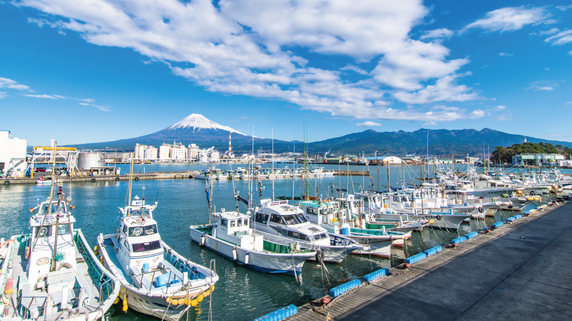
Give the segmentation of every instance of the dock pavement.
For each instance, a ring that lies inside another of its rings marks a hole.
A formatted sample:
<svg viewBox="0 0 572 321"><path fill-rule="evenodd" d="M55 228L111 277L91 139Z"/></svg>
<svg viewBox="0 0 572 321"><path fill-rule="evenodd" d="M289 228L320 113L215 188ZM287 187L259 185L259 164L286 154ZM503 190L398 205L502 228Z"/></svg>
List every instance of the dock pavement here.
<svg viewBox="0 0 572 321"><path fill-rule="evenodd" d="M572 203L565 203L533 214L462 243L457 248L444 248L442 252L415 263L408 269L390 269L391 275L360 286L334 299L325 306L312 302L298 308L298 313L287 319L304 321L319 320L355 320L366 321L373 320L520 320L572 320Z"/></svg>

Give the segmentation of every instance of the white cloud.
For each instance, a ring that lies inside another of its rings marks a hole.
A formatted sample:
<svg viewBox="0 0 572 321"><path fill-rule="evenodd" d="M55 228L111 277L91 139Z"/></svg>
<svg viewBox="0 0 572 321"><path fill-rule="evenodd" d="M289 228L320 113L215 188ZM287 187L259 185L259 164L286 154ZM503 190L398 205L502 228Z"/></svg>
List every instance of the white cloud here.
<svg viewBox="0 0 572 321"><path fill-rule="evenodd" d="M95 107L100 110L103 111L109 112L110 110L110 108L106 106L102 106L93 104L91 104L91 106Z"/></svg>
<svg viewBox="0 0 572 321"><path fill-rule="evenodd" d="M571 105L572 105L572 101L567 101L566 104Z"/></svg>
<svg viewBox="0 0 572 321"><path fill-rule="evenodd" d="M455 34L454 33L453 31L446 28L441 28L439 29L438 29L427 31L421 36L420 37L421 40L432 39L448 39Z"/></svg>
<svg viewBox="0 0 572 321"><path fill-rule="evenodd" d="M551 28L550 30L544 31L540 31L538 34L542 36L543 35L549 35L557 33L561 30L557 28Z"/></svg>
<svg viewBox="0 0 572 321"><path fill-rule="evenodd" d="M551 134L550 137L558 138L562 138L565 137L561 134Z"/></svg>
<svg viewBox="0 0 572 321"><path fill-rule="evenodd" d="M572 57L572 51L570 51L569 50L568 55L571 55Z"/></svg>
<svg viewBox="0 0 572 321"><path fill-rule="evenodd" d="M426 122L421 126L426 127L439 125L436 122L432 121L428 121Z"/></svg>
<svg viewBox="0 0 572 321"><path fill-rule="evenodd" d="M31 91L29 87L25 85L19 84L15 81L10 79L0 77L0 88L14 89L19 90L24 90Z"/></svg>
<svg viewBox="0 0 572 321"><path fill-rule="evenodd" d="M84 99L78 99L76 100L81 101L87 103L94 103L95 101L95 100L90 98L86 98Z"/></svg>
<svg viewBox="0 0 572 321"><path fill-rule="evenodd" d="M368 121L361 123L357 123L356 126L361 127L378 127L383 125L381 123L377 123L372 121Z"/></svg>
<svg viewBox="0 0 572 321"><path fill-rule="evenodd" d="M527 8L523 6L519 7L510 7L494 10L486 13L485 17L467 25L460 31L463 32L472 28L478 28L488 32L493 32L497 31L501 32L506 32L519 30L528 25L533 25L554 23L554 20L550 19L551 15L543 8Z"/></svg>
<svg viewBox="0 0 572 321"><path fill-rule="evenodd" d="M526 89L528 90L541 91L550 91L554 90L554 86L555 87L559 86L557 85L559 84L553 81L535 81L530 84Z"/></svg>
<svg viewBox="0 0 572 321"><path fill-rule="evenodd" d="M78 104L85 106L89 106L91 104L81 102L81 103Z"/></svg>
<svg viewBox="0 0 572 321"><path fill-rule="evenodd" d="M362 75L366 75L367 73L367 72L360 68L356 66L352 65L348 65L339 69L342 70L350 70Z"/></svg>
<svg viewBox="0 0 572 321"><path fill-rule="evenodd" d="M7 92L1 91L0 92L0 99L3 99L8 96Z"/></svg>
<svg viewBox="0 0 572 321"><path fill-rule="evenodd" d="M506 106L502 105L499 105L494 108L498 110L502 110L506 109Z"/></svg>
<svg viewBox="0 0 572 321"><path fill-rule="evenodd" d="M565 11L572 8L572 5L568 5L566 6L556 6L556 8L562 11Z"/></svg>
<svg viewBox="0 0 572 321"><path fill-rule="evenodd" d="M451 33L445 29L439 31L440 35L433 43L410 39L411 29L420 24L429 11L419 0L405 0L397 2L389 0L353 2L339 0L315 1L220 0L216 8L210 0L185 2L173 0L155 1L149 0L110 3L102 0L23 0L16 5L35 8L48 15L43 20L29 19L30 23L54 28L62 32L74 31L91 44L132 49L151 60L167 64L175 75L182 76L213 92L279 99L299 105L303 108L339 116L351 116L361 119L395 119L440 120L457 119L461 116L438 112L426 113L417 109L401 110L386 108L392 101L386 93L398 91L404 95L412 91L416 101L462 101L477 98L467 86L454 84L459 69L468 63L468 59L446 59L450 51L438 41ZM329 70L308 67L310 62L335 55L352 58L358 63L375 61L378 65L369 74L356 66L334 67ZM351 81L342 78L342 72L348 69L367 76L365 80ZM435 86L426 83L448 84L437 94ZM425 40L435 37L438 31L427 32ZM424 89L433 93L424 94Z"/></svg>
<svg viewBox="0 0 572 321"><path fill-rule="evenodd" d="M35 98L52 99L64 99L67 98L59 95L50 95L44 94L38 95L28 94L24 94L24 96L29 97Z"/></svg>
<svg viewBox="0 0 572 321"><path fill-rule="evenodd" d="M451 76L446 76L436 81L435 85L428 85L424 88L415 92L398 92L394 94L397 99L408 104L423 104L440 101L456 101L461 102L470 100L474 100L479 98L477 93L471 91L472 89L464 85L456 85L456 79L461 75L449 75Z"/></svg>
<svg viewBox="0 0 572 321"><path fill-rule="evenodd" d="M572 42L572 30L565 30L561 32L546 39L545 38L545 42L552 42L552 45L562 45L567 43Z"/></svg>
<svg viewBox="0 0 572 321"><path fill-rule="evenodd" d="M481 118L485 116L485 112L482 110L475 110L471 112L469 117L473 119Z"/></svg>
<svg viewBox="0 0 572 321"><path fill-rule="evenodd" d="M513 53L509 53L501 52L500 51L499 56L505 57L509 57L513 55Z"/></svg>

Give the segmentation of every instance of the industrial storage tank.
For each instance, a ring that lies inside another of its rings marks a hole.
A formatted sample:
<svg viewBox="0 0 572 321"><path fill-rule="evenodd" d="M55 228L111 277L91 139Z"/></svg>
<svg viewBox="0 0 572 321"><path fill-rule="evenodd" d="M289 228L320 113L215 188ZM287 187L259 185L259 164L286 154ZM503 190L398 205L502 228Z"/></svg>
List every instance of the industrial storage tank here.
<svg viewBox="0 0 572 321"><path fill-rule="evenodd" d="M81 170L89 170L93 168L100 168L105 166L105 161L104 154L99 152L81 152L78 156L78 168Z"/></svg>

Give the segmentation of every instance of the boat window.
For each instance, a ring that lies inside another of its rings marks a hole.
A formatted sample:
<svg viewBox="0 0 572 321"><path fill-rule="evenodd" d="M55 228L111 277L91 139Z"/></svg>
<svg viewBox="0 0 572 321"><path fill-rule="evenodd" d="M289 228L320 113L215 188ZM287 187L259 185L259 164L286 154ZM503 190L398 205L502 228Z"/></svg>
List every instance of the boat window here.
<svg viewBox="0 0 572 321"><path fill-rule="evenodd" d="M280 216L275 214L272 214L270 218L270 221L276 223L281 224L285 224L282 220ZM293 224L295 224L294 222Z"/></svg>
<svg viewBox="0 0 572 321"><path fill-rule="evenodd" d="M70 234L70 225L68 224L60 224L58 227L58 235Z"/></svg>
<svg viewBox="0 0 572 321"><path fill-rule="evenodd" d="M302 214L298 214L297 217L297 218L299 222L300 223L304 223L308 222L308 219L303 215Z"/></svg>
<svg viewBox="0 0 572 321"><path fill-rule="evenodd" d="M142 252L160 249L161 247L160 241L157 240L155 241L140 243L136 243L132 244L133 250L133 252Z"/></svg>
<svg viewBox="0 0 572 321"><path fill-rule="evenodd" d="M129 236L132 237L143 236L155 234L157 233L157 228L155 224L147 226L145 226L129 227Z"/></svg>
<svg viewBox="0 0 572 321"><path fill-rule="evenodd" d="M307 214L317 215L318 214L318 210L312 207L307 207L306 210Z"/></svg>
<svg viewBox="0 0 572 321"><path fill-rule="evenodd" d="M230 223L230 227L236 227L236 221L235 220L231 220Z"/></svg>
<svg viewBox="0 0 572 321"><path fill-rule="evenodd" d="M228 227L228 223L227 219L223 218L221 218L221 227L225 227L226 228Z"/></svg>
<svg viewBox="0 0 572 321"><path fill-rule="evenodd" d="M269 215L260 213L257 213L255 219L257 223L261 223L266 224L268 220Z"/></svg>
<svg viewBox="0 0 572 321"><path fill-rule="evenodd" d="M127 227L125 224L123 227L123 233L127 234Z"/></svg>
<svg viewBox="0 0 572 321"><path fill-rule="evenodd" d="M35 229L35 233L40 237L47 237L51 236L51 226L42 226L44 227L36 228Z"/></svg>

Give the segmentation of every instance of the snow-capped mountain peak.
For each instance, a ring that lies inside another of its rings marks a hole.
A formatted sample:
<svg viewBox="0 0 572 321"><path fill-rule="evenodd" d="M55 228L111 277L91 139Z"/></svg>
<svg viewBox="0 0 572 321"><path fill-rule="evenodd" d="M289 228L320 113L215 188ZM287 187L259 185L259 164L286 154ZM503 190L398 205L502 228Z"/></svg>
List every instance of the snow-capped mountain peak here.
<svg viewBox="0 0 572 321"><path fill-rule="evenodd" d="M169 130L182 129L189 128L193 128L193 132L198 132L202 129L211 129L218 130L218 129L244 135L244 134L227 126L224 126L217 123L208 119L202 115L193 113L182 120L167 128Z"/></svg>

